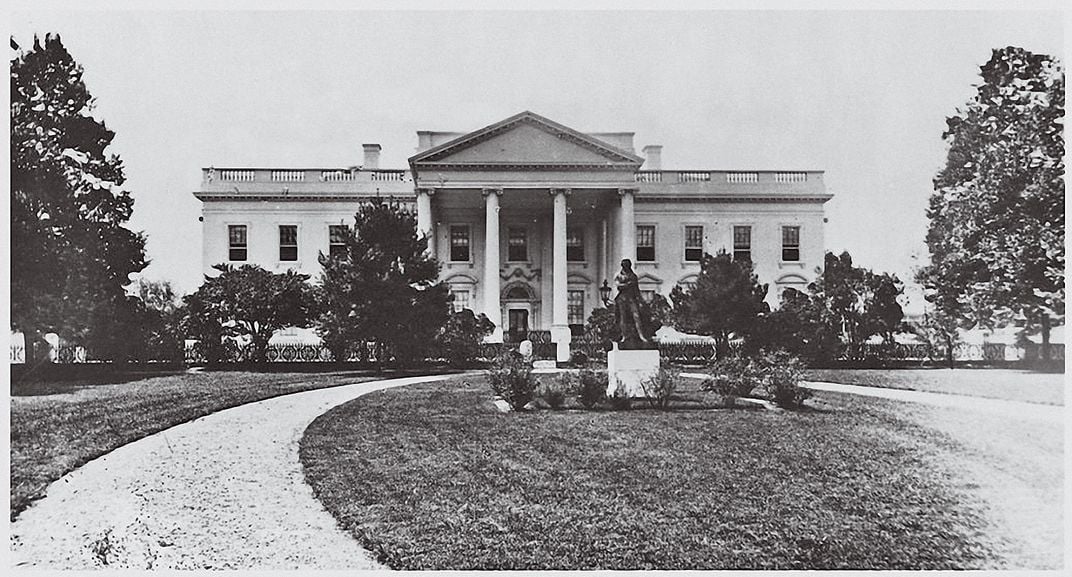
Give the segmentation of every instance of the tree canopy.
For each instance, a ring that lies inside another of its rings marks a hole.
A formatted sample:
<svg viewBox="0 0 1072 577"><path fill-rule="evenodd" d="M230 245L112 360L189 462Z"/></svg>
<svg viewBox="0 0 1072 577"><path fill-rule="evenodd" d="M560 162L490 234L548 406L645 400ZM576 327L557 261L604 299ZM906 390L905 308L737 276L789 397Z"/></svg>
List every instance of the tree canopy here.
<svg viewBox="0 0 1072 577"><path fill-rule="evenodd" d="M53 331L66 339L93 346L100 353L126 337L118 329L130 313L124 287L130 282L129 275L146 267L143 236L124 227L133 212L133 197L120 188L126 180L120 158L106 152L115 134L92 115L93 100L82 78L83 72L55 34L35 39L31 50L19 53L11 62L11 303L12 325L30 337Z"/></svg>
<svg viewBox="0 0 1072 577"><path fill-rule="evenodd" d="M1063 140L1064 86L1063 66L1057 59L1013 47L994 50L990 60L981 67L981 81L973 98L948 120L943 137L949 145L946 165L936 177L928 211L930 222L927 239L932 263L917 276L928 290L928 298L948 323L994 325L1020 319L1031 330L1041 329L1044 341L1048 341L1051 324L1064 318L1064 144Z"/></svg>
<svg viewBox="0 0 1072 577"><path fill-rule="evenodd" d="M266 362L269 340L276 331L284 328L309 325L317 310L316 298L312 287L306 282L310 277L289 270L283 273L273 273L255 265L244 265L236 268L229 265L220 264L213 267L222 274L208 278L196 292L186 297L187 319L186 325L191 334L206 341L201 348L209 361L218 360L218 339L225 335L250 337L253 347L255 362Z"/></svg>
<svg viewBox="0 0 1072 577"><path fill-rule="evenodd" d="M400 362L420 359L434 343L436 335L448 320L450 298L447 286L437 280L439 268L438 262L426 252L428 239L418 235L414 215L397 204L378 199L361 204L355 216L355 224L346 240L346 249L340 256L320 255L322 267L320 295L323 308L317 331L336 356L345 354L351 343L371 341L388 348Z"/></svg>
<svg viewBox="0 0 1072 577"><path fill-rule="evenodd" d="M769 307L764 301L768 288L766 284L760 284L748 261L735 261L724 250L715 255L704 254L701 260L701 271L692 287L679 285L673 289L670 299L673 304L673 318L677 329L690 333L711 336L716 340L716 356L721 359L727 354L731 335L744 336L749 334L756 328L759 316L769 312Z"/></svg>

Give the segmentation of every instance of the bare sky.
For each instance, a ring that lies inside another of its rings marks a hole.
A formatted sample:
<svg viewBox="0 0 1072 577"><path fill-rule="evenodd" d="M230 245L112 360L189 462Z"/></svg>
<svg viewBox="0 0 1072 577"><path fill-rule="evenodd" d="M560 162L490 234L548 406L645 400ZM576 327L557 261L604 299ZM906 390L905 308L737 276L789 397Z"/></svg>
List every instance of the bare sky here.
<svg viewBox="0 0 1072 577"><path fill-rule="evenodd" d="M59 32L72 55L85 67L85 79L97 102L96 116L117 133L111 150L122 157L136 204L132 227L146 231L151 264L144 277L170 280L183 292L194 290L201 280L200 202L192 196L205 166L328 167L361 164L361 143L378 141L384 148L381 166L402 168L416 145L416 130L473 130L527 109L583 131L636 131L636 145L662 144L664 169L822 169L834 198L827 205L826 249L850 251L858 263L909 279L917 257L925 257L926 204L933 175L944 163L944 120L972 96L978 70L995 48L1014 44L1036 52L1063 55L1062 14L1053 12L992 10L983 12L945 11L468 12L272 11L17 12L12 19L14 38L26 46L34 33Z"/></svg>

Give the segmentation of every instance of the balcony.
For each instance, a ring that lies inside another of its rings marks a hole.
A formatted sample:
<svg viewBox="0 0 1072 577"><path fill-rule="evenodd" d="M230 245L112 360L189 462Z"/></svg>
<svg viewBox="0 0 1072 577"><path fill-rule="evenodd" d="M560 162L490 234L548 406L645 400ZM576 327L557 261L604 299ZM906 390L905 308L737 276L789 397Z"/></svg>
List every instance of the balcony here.
<svg viewBox="0 0 1072 577"><path fill-rule="evenodd" d="M364 196L368 195L397 196L409 196L413 194L413 181L411 173L404 169L379 169L375 170L345 169L211 168L203 168L201 187L197 194L198 198L228 198L254 196L305 197Z"/></svg>

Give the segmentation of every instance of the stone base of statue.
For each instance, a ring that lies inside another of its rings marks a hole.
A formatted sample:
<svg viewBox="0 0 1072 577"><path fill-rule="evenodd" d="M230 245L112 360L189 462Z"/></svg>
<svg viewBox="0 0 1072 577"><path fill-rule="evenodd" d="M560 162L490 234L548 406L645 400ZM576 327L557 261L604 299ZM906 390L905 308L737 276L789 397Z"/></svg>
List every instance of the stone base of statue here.
<svg viewBox="0 0 1072 577"><path fill-rule="evenodd" d="M614 396L621 387L629 397L646 397L645 393L641 383L657 374L660 366L660 354L658 349L638 350L622 350L618 348L618 344L614 343L612 350L608 352L608 381L607 396Z"/></svg>

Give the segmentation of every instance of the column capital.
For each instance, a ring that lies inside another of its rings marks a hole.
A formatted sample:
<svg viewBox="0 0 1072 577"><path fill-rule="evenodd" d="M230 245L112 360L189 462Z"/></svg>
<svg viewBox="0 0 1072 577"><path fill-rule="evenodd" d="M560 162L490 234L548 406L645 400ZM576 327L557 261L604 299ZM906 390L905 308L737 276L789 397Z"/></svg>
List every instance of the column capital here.
<svg viewBox="0 0 1072 577"><path fill-rule="evenodd" d="M627 194L631 194L635 195L639 189L637 188L618 188L618 196L623 198Z"/></svg>
<svg viewBox="0 0 1072 577"><path fill-rule="evenodd" d="M549 192L551 196L557 196L558 194L562 194L565 196L569 196L573 193L571 188L549 188Z"/></svg>
<svg viewBox="0 0 1072 577"><path fill-rule="evenodd" d="M429 187L420 187L416 189L418 195L424 194L430 197L436 193L436 189Z"/></svg>
<svg viewBox="0 0 1072 577"><path fill-rule="evenodd" d="M503 187L483 187L481 193L482 191L482 196L486 197L492 194L499 196L503 195Z"/></svg>

